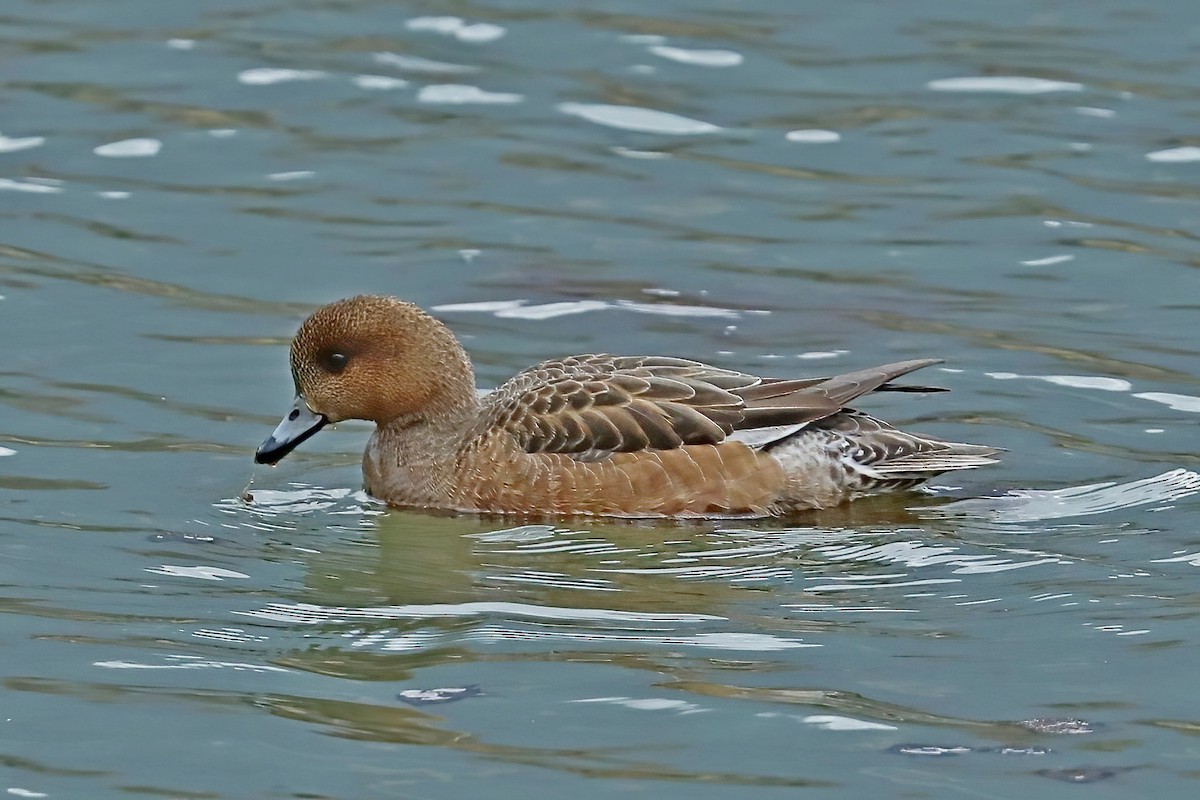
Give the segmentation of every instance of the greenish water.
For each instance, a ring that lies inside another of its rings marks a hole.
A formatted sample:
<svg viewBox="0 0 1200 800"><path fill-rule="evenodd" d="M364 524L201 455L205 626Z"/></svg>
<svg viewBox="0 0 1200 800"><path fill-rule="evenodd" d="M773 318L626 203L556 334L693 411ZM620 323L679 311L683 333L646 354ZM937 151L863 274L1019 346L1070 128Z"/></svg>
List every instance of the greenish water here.
<svg viewBox="0 0 1200 800"><path fill-rule="evenodd" d="M1191 3L660 3L149 2L9 1L0 10L0 341L0 787L17 797L321 798L727 797L1194 797L1200 769L1195 670L1200 624L1197 444L1200 29ZM486 387L542 357L589 351L674 354L777 375L818 374L931 355L948 361L928 374L952 394L873 398L868 409L920 431L1008 448L1004 464L944 481L934 497L891 497L784 524L530 526L387 511L357 491L365 425L325 431L275 469L252 468L251 453L289 403L286 340L313 305L361 291L396 293L435 310L463 337Z"/></svg>

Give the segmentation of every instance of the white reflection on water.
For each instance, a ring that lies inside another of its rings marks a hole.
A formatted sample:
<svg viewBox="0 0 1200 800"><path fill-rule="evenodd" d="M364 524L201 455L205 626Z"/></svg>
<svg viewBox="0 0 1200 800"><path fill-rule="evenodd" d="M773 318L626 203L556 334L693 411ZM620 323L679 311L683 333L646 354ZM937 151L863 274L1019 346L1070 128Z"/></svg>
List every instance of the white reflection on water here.
<svg viewBox="0 0 1200 800"><path fill-rule="evenodd" d="M284 490L256 489L249 487L243 497L223 499L214 505L218 510L231 515L246 513L262 518L274 518L282 515L307 513L322 511L331 515L372 516L385 513L386 506L361 490L317 487L292 482L292 488Z"/></svg>
<svg viewBox="0 0 1200 800"><path fill-rule="evenodd" d="M613 153L619 156L637 160L659 160L672 158L672 154L658 151L637 150L619 146L615 146L610 148Z"/></svg>
<svg viewBox="0 0 1200 800"><path fill-rule="evenodd" d="M653 45L648 48L649 52L662 58L683 64L708 67L730 67L740 65L744 60L743 55L735 51L716 49L705 50L680 48L666 45Z"/></svg>
<svg viewBox="0 0 1200 800"><path fill-rule="evenodd" d="M482 625L469 631L451 636L429 631L349 631L343 636L351 641L350 647L382 650L388 652L409 652L441 645L449 641L494 644L505 642L566 641L577 643L620 643L628 645L642 645L758 652L776 652L801 648L816 648L822 645L769 634L732 631L693 634L689 635L667 634L653 630L625 632L564 627L551 629L528 627L520 628L503 625Z"/></svg>
<svg viewBox="0 0 1200 800"><path fill-rule="evenodd" d="M1068 254L1057 255L1034 259L1023 260L1019 262L1022 266L1049 266L1061 263L1066 263L1075 260L1076 256Z"/></svg>
<svg viewBox="0 0 1200 800"><path fill-rule="evenodd" d="M1101 376L1057 375L1025 375L1008 372L991 372L985 373L988 377L998 380L1014 380L1018 379L1039 380L1058 385L1074 388L1090 389L1117 392L1129 392L1132 388L1132 384L1127 380Z"/></svg>
<svg viewBox="0 0 1200 800"><path fill-rule="evenodd" d="M723 617L705 614L621 611L598 608L575 608L544 606L513 602L493 602L479 601L454 604L418 604L370 607L324 606L306 603L271 603L259 610L235 612L241 615L283 622L313 624L365 619L383 620L394 619L465 618L490 615L547 620L558 620L627 623L690 623L723 620Z"/></svg>
<svg viewBox="0 0 1200 800"><path fill-rule="evenodd" d="M805 723L814 725L824 730L837 731L885 730L898 730L896 726L866 721L844 716L832 715L810 715L798 718Z"/></svg>
<svg viewBox="0 0 1200 800"><path fill-rule="evenodd" d="M295 170L291 171L273 173L266 175L269 180L281 182L299 180L314 177L316 173L310 170Z"/></svg>
<svg viewBox="0 0 1200 800"><path fill-rule="evenodd" d="M351 81L360 88L372 90L388 90L402 88L408 86L409 82L403 79L387 76L368 74L360 74L352 77Z"/></svg>
<svg viewBox="0 0 1200 800"><path fill-rule="evenodd" d="M506 35L507 31L501 26L489 23L467 23L462 18L451 16L423 16L409 19L404 24L409 31L431 32L452 37L462 42L471 43L484 43L494 41Z"/></svg>
<svg viewBox="0 0 1200 800"><path fill-rule="evenodd" d="M857 579L847 583L831 583L805 587L805 591L814 592L857 591L869 589L892 589L906 587L923 586L958 583L958 579L932 579L917 579L905 581L891 581L868 583ZM847 580L848 576L837 576ZM821 578L827 580L830 578Z"/></svg>
<svg viewBox="0 0 1200 800"><path fill-rule="evenodd" d="M14 138L5 136L0 133L0 153L9 153L41 146L45 141L44 137L37 136L29 137L18 137Z"/></svg>
<svg viewBox="0 0 1200 800"><path fill-rule="evenodd" d="M474 66L437 61L417 56L396 54L391 52L379 52L372 55L376 63L392 66L406 71L430 74L460 74L476 72L480 69Z"/></svg>
<svg viewBox="0 0 1200 800"><path fill-rule="evenodd" d="M833 613L837 614L858 613L919 613L919 609L882 606L841 606L823 603L807 603L805 604L783 604L782 607L787 608L795 613L805 613L822 614Z"/></svg>
<svg viewBox="0 0 1200 800"><path fill-rule="evenodd" d="M531 320L542 320L589 312L608 308L609 304L603 301L581 300L526 306L521 300L509 307L496 310L494 315L500 318L513 318Z"/></svg>
<svg viewBox="0 0 1200 800"><path fill-rule="evenodd" d="M789 131L785 135L785 139L790 142L813 144L819 144L839 142L842 138L840 134L834 131L819 129L797 129Z"/></svg>
<svg viewBox="0 0 1200 800"><path fill-rule="evenodd" d="M614 633L565 628L553 630L519 629L500 626L484 626L463 635L462 640L493 642L508 641L557 640L592 643L618 642L628 644L699 648L738 651L773 652L801 648L815 648L823 645L767 634L731 631L727 632L701 633L683 636L677 635L658 635L646 632L626 633Z"/></svg>
<svg viewBox="0 0 1200 800"><path fill-rule="evenodd" d="M710 710L697 704L677 699L661 698L633 698L621 696L582 698L568 701L572 703L600 703L617 705L637 710L654 711L671 711L681 714L701 713Z"/></svg>
<svg viewBox="0 0 1200 800"><path fill-rule="evenodd" d="M1182 163L1200 161L1200 147L1192 146L1185 146L1150 152L1145 155L1146 159L1153 162L1164 163Z"/></svg>
<svg viewBox="0 0 1200 800"><path fill-rule="evenodd" d="M934 80L927 83L927 88L935 91L950 92L966 92L999 93L1025 95L1069 91L1081 91L1084 87L1079 83L1020 76L970 76Z"/></svg>
<svg viewBox="0 0 1200 800"><path fill-rule="evenodd" d="M558 105L558 110L566 114L579 117L595 124L629 131L670 135L692 135L712 133L722 130L716 125L663 111L631 106L567 102Z"/></svg>
<svg viewBox="0 0 1200 800"><path fill-rule="evenodd" d="M1048 490L1013 490L1000 497L965 499L929 511L932 515L984 517L999 523L1024 523L1098 514L1152 504L1165 504L1200 493L1200 474L1186 469L1176 469L1148 478L1124 483L1106 482Z"/></svg>
<svg viewBox="0 0 1200 800"><path fill-rule="evenodd" d="M705 306L671 303L643 303L624 300L611 301L599 300L578 300L529 305L525 299L513 299L435 305L431 310L439 313L462 312L493 313L496 317L532 320L543 320L598 311L621 310L644 314L675 317L709 318L738 318L743 313L736 310L715 306ZM766 314L770 312L755 310L755 314Z"/></svg>
<svg viewBox="0 0 1200 800"><path fill-rule="evenodd" d="M287 673L292 670L270 665L236 662L229 662L205 659L195 656L174 655L165 658L174 663L156 664L118 660L92 662L94 666L109 669L136 670L187 670L210 669L230 669L235 671L258 672Z"/></svg>
<svg viewBox="0 0 1200 800"><path fill-rule="evenodd" d="M1071 375L1026 375L1009 372L987 372L985 376L998 380L1038 380L1066 387L1116 392L1129 392L1133 390L1133 384L1128 380L1103 376ZM1200 413L1200 396L1163 392L1140 392L1132 395L1137 398L1165 404L1173 410ZM1026 265L1042 265L1053 263L1056 259L1043 259L1039 261L1022 261ZM1060 257L1070 259L1074 256Z"/></svg>
<svg viewBox="0 0 1200 800"><path fill-rule="evenodd" d="M418 92L417 100L424 103L453 105L470 104L511 104L523 102L524 98L521 94L488 91L472 85L456 84L433 84L422 87Z"/></svg>
<svg viewBox="0 0 1200 800"><path fill-rule="evenodd" d="M59 193L63 191L61 187L55 184L49 184L38 182L32 179L26 181L22 181L6 178L0 178L0 191L12 191L44 194Z"/></svg>
<svg viewBox="0 0 1200 800"><path fill-rule="evenodd" d="M242 71L238 75L238 82L247 85L270 85L284 82L317 80L326 77L327 73L317 70L302 70L282 68L255 68Z"/></svg>
<svg viewBox="0 0 1200 800"><path fill-rule="evenodd" d="M857 544L835 545L818 548L814 551L833 561L895 563L914 568L943 565L956 567L951 571L956 574L973 574L1002 571L1050 563L1059 563L1059 559L1046 553L1030 559L1017 560L989 555L976 555L962 554L957 546L931 545L914 541L896 541L879 544Z"/></svg>
<svg viewBox="0 0 1200 800"><path fill-rule="evenodd" d="M93 151L97 156L116 158L149 157L157 155L162 147L162 141L152 138L134 138L109 143L95 147Z"/></svg>
<svg viewBox="0 0 1200 800"><path fill-rule="evenodd" d="M686 634L676 632L677 626L726 621L724 617L702 614L622 611L598 608L565 608L510 602L469 602L458 604L441 604L374 607L330 607L304 603L271 603L260 609L232 612L239 615L290 624L314 624L344 623L356 620L467 618L489 616L505 618L503 623L483 623L464 632L447 635L438 631L351 630L341 635L351 641L351 647L378 649L391 652L419 650L452 641L470 641L486 643L544 641L569 641L579 643L611 643L727 650L769 652L822 646L797 639L762 633L738 631L709 631ZM531 624L518 627L514 619L534 620ZM601 624L600 628L575 625L580 622Z"/></svg>
<svg viewBox="0 0 1200 800"><path fill-rule="evenodd" d="M201 565L193 566L170 565L165 564L158 567L145 569L146 572L171 576L192 578L215 581L220 581L229 578L248 579L250 575L222 568Z"/></svg>
<svg viewBox="0 0 1200 800"><path fill-rule="evenodd" d="M1134 397L1164 404L1174 410L1196 413L1200 413L1200 396L1187 395L1161 392L1144 392L1133 395Z"/></svg>
<svg viewBox="0 0 1200 800"><path fill-rule="evenodd" d="M248 633L245 629L227 627L216 629L201 628L191 632L194 638L225 642L244 643L264 642L269 640L268 636Z"/></svg>
<svg viewBox="0 0 1200 800"><path fill-rule="evenodd" d="M674 304L648 304L622 300L615 303L616 308L647 314L678 317L715 317L736 318L740 316L739 312L729 309L716 307Z"/></svg>

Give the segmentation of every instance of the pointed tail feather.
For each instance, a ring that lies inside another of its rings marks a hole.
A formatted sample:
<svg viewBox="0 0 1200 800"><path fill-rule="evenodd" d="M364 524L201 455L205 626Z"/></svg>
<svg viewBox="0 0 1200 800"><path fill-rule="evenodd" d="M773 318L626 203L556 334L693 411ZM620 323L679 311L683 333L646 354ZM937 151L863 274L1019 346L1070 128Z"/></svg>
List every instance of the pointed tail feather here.
<svg viewBox="0 0 1200 800"><path fill-rule="evenodd" d="M840 409L859 397L877 390L894 391L912 391L909 387L893 386L891 381L916 370L938 363L942 363L942 359L919 359L884 365L820 379L776 380L768 381L737 391L751 408L801 406L824 406L834 410Z"/></svg>
<svg viewBox="0 0 1200 800"><path fill-rule="evenodd" d="M945 442L945 449L933 449L873 463L869 468L881 477L892 478L907 477L931 477L935 474L956 470L973 469L997 463L998 459L994 457L1000 453L999 449L986 446L961 443Z"/></svg>

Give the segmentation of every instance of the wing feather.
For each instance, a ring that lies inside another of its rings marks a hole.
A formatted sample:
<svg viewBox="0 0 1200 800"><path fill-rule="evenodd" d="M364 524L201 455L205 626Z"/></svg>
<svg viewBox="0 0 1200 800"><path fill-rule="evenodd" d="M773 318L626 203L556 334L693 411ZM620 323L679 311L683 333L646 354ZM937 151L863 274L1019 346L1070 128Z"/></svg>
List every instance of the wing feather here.
<svg viewBox="0 0 1200 800"><path fill-rule="evenodd" d="M503 430L527 453L564 453L589 462L616 453L649 450L673 450L686 445L716 445L734 437L761 449L777 441L769 433L790 437L810 423L833 416L857 398L875 391L899 390L890 382L909 372L939 362L931 359L902 362L826 378L792 379L763 378L679 358L596 355L585 355L541 363L522 372L483 399L485 410L476 434L481 438Z"/></svg>

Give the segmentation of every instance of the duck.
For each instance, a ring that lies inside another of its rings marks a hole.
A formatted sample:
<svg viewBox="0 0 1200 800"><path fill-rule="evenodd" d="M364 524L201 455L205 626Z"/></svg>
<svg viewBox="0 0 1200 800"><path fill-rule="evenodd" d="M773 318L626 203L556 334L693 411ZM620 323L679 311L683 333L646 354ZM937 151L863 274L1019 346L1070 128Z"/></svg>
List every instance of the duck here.
<svg viewBox="0 0 1200 800"><path fill-rule="evenodd" d="M895 384L895 380L941 359L908 360L827 377L789 378L763 377L678 357L584 354L544 361L521 371L488 394L478 392L470 357L449 327L414 304L391 296L360 295L319 307L301 324L290 345L290 363L296 396L285 417L254 453L256 463L274 464L329 424L357 418L376 424L361 461L365 491L393 507L457 512L549 516L770 518L836 506L865 496L914 489L938 474L996 464L997 448L949 441L904 431L848 405L875 392L935 392L943 389Z"/></svg>

